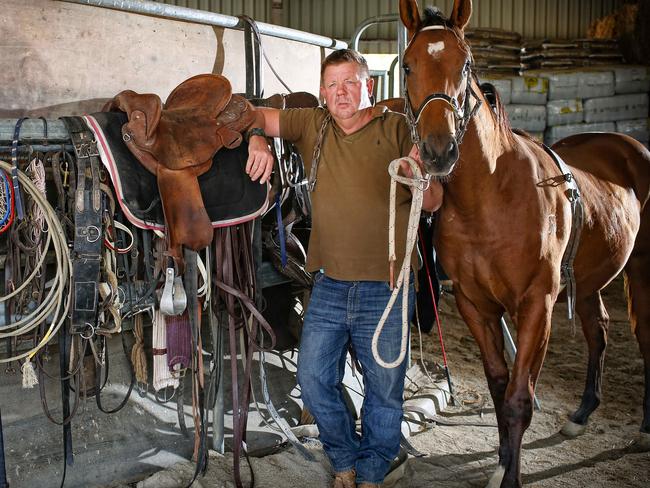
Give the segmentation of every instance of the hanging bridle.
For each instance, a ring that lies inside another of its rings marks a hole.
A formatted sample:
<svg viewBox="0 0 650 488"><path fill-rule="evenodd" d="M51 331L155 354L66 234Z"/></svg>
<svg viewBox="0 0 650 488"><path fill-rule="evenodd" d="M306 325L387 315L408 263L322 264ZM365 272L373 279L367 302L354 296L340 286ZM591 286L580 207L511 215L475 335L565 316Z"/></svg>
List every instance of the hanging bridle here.
<svg viewBox="0 0 650 488"><path fill-rule="evenodd" d="M417 130L417 125L422 113L429 103L435 100L442 100L450 106L454 114L454 118L456 131L454 138L457 145L459 147L466 132L471 118L476 114L482 103L482 101L472 88L471 79L475 77L473 72L471 59L465 63L462 73L462 78L466 82L466 86L463 105L461 105L457 97L440 92L436 92L428 95L414 114L410 99L406 82L404 87L405 113L410 129L413 144L419 144L421 139ZM414 40L418 33L428 30L452 30L442 25L432 25L420 29L412 38L406 47L405 51ZM472 97L476 102L470 109L470 101ZM404 65L401 69L405 70Z"/></svg>

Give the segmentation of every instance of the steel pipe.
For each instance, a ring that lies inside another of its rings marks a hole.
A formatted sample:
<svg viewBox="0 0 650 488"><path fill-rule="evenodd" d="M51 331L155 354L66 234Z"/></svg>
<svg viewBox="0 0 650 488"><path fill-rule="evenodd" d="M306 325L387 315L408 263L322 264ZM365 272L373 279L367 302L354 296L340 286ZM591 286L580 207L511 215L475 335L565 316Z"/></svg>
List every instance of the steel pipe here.
<svg viewBox="0 0 650 488"><path fill-rule="evenodd" d="M228 28L243 29L244 23L236 17L200 10L143 0L60 0L65 2L86 5L160 17ZM339 49L348 47L346 42L281 26L259 22L257 25L261 34L267 35L284 39L297 41L328 48Z"/></svg>

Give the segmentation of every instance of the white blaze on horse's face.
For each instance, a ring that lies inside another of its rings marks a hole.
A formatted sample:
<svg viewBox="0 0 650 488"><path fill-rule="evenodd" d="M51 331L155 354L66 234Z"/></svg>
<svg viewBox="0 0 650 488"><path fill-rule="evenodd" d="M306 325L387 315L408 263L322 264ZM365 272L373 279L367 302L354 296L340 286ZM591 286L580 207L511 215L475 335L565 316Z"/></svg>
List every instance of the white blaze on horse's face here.
<svg viewBox="0 0 650 488"><path fill-rule="evenodd" d="M320 92L327 105L329 111L335 119L344 120L353 117L360 110L371 106L369 95L372 91L373 82L371 78L364 72L360 66L353 62L346 62L328 66L324 72Z"/></svg>
<svg viewBox="0 0 650 488"><path fill-rule="evenodd" d="M427 50L429 54L430 55L435 58L437 58L444 49L446 44L442 41L438 41L440 42L430 43L428 44L428 48Z"/></svg>

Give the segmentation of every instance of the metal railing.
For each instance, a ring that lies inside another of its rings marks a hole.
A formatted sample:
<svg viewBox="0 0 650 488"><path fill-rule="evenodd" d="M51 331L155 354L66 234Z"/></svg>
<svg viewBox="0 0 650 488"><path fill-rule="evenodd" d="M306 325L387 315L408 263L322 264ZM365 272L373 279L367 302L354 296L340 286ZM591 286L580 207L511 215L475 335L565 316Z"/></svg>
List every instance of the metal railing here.
<svg viewBox="0 0 650 488"><path fill-rule="evenodd" d="M227 28L244 29L244 22L236 17L200 10L143 0L59 0L65 2L112 9L117 10L197 23ZM259 22L257 25L261 34L267 35L284 39L297 41L332 49L340 49L348 47L346 42L281 26Z"/></svg>
<svg viewBox="0 0 650 488"><path fill-rule="evenodd" d="M397 22L397 59L391 64L391 68L388 71L389 85L388 90L392 97L394 91L394 75L393 71L396 63L401 68L398 69L399 89L399 95L403 97L403 90L404 84L403 73L401 69L403 52L405 51L407 35L406 28L402 25L398 14L387 14L369 18L358 25L350 41L350 47L358 52L359 41L364 31L371 26L376 24L390 22Z"/></svg>

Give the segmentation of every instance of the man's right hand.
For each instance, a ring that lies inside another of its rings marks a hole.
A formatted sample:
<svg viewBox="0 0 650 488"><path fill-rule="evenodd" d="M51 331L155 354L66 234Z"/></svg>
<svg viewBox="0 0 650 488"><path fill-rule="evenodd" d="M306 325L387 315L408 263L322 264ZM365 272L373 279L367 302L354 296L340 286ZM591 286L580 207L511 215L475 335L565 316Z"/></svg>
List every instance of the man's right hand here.
<svg viewBox="0 0 650 488"><path fill-rule="evenodd" d="M261 185L269 181L273 168L275 160L265 137L257 135L250 136L248 148L248 157L245 170L253 181L259 180Z"/></svg>

